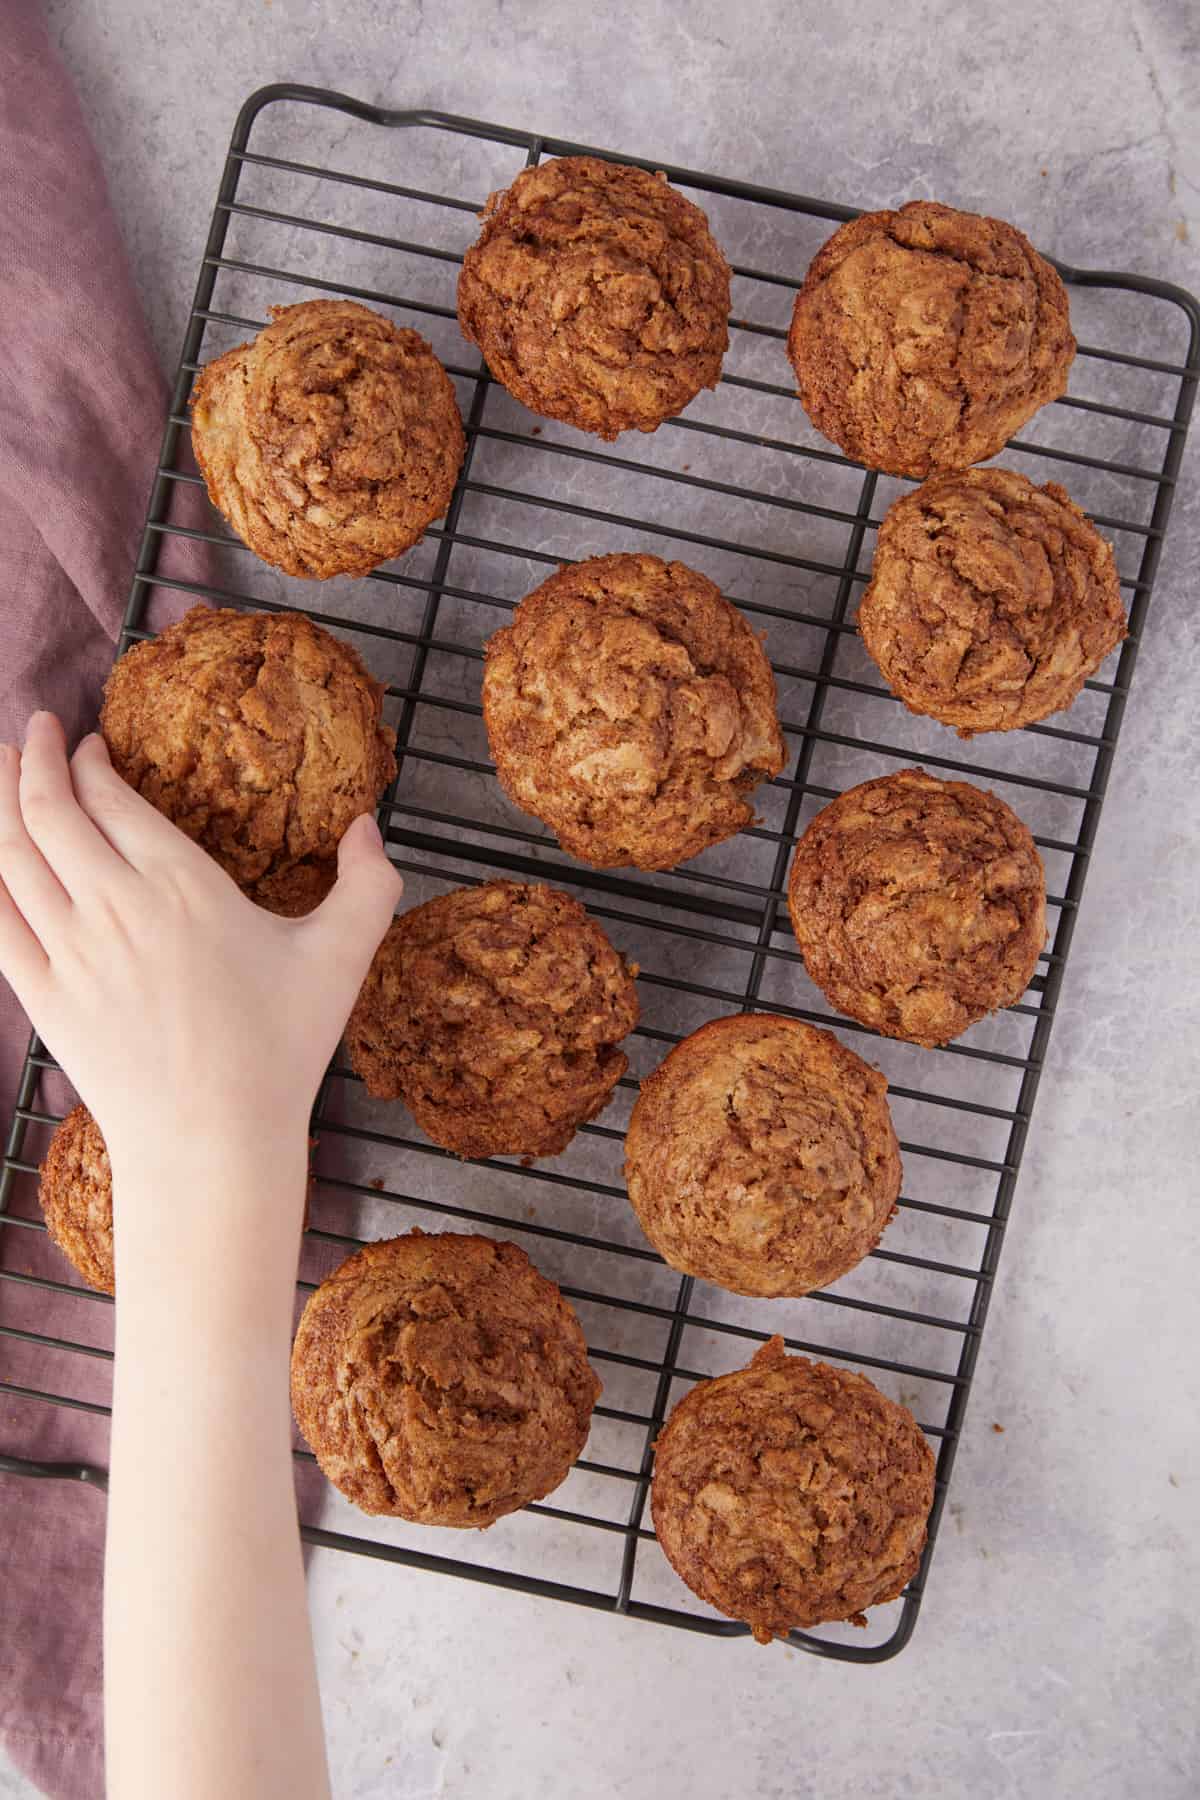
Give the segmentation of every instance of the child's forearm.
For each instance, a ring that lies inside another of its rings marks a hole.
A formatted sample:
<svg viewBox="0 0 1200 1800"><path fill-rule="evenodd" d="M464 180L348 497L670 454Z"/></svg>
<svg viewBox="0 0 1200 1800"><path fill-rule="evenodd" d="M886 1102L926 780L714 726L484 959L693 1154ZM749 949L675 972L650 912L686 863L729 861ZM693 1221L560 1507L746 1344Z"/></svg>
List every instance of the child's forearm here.
<svg viewBox="0 0 1200 1800"><path fill-rule="evenodd" d="M372 818L364 814L338 841L338 882L305 919L280 918L253 904L212 860L118 776L99 737L87 738L68 763L61 725L49 714L34 715L22 754L0 743L0 968L101 1129L112 1162L117 1289L115 1386L105 1613L105 1674L109 1794L119 1800L312 1800L328 1793L293 1496L286 1383L296 1260L306 1180L308 1110L401 890Z"/></svg>
<svg viewBox="0 0 1200 1800"><path fill-rule="evenodd" d="M212 1800L314 1800L329 1793L294 1502L288 1395L288 1361L296 1256L306 1178L306 1143L302 1125L269 1142L145 1146L126 1164L113 1155L118 1305L106 1579L105 1684L108 1787L111 1800ZM266 1227L250 1239L236 1228L238 1214L249 1204ZM155 1227L165 1207L175 1215L169 1236Z"/></svg>

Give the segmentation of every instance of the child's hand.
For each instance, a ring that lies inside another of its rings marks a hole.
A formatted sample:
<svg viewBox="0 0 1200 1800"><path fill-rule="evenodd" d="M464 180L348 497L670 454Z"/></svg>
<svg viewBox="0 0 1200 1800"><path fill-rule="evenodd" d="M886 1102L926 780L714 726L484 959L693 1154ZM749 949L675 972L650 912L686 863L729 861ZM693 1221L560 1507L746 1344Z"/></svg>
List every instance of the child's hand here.
<svg viewBox="0 0 1200 1800"><path fill-rule="evenodd" d="M110 1794L329 1794L292 1487L287 1381L296 1256L305 1188L307 1119L318 1084L401 890L371 820L358 818L340 843L337 887L308 919L287 921L255 907L211 859L117 777L99 737L86 738L69 765L59 721L43 713L31 721L23 756L0 746L0 968L96 1117L112 1159L117 1290L113 1429L105 1592L106 1751Z"/></svg>
<svg viewBox="0 0 1200 1800"><path fill-rule="evenodd" d="M99 736L86 737L69 763L58 719L41 712L30 723L24 753L0 745L0 970L98 1121L115 1162L132 1163L153 1133L193 1143L217 1132L244 1141L304 1131L317 1087L402 888L369 815L355 821L340 844L338 884L323 904L304 920L283 919L254 906L214 862L118 777Z"/></svg>

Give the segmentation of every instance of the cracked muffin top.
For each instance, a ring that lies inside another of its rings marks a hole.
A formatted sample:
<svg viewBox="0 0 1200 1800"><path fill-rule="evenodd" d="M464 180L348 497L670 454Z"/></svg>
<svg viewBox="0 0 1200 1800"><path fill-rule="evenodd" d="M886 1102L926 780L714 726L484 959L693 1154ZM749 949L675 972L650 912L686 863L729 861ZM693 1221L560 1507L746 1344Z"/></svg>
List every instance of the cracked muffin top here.
<svg viewBox="0 0 1200 1800"><path fill-rule="evenodd" d="M1057 273L1012 225L929 201L915 201L896 211L871 212L841 226L819 251L796 298L787 345L802 403L816 427L850 456L879 471L919 479L940 471L961 469L993 457L1040 407L1064 393L1075 352L1066 291Z"/></svg>
<svg viewBox="0 0 1200 1800"><path fill-rule="evenodd" d="M114 1294L113 1212L111 1167L104 1139L90 1111L80 1103L60 1122L51 1139L40 1173L39 1200L50 1237L90 1286L109 1294Z"/></svg>
<svg viewBox="0 0 1200 1800"><path fill-rule="evenodd" d="M342 1264L310 1296L296 1333L291 1362L292 1401L297 1422L327 1479L364 1511L432 1525L479 1529L551 1492L563 1481L584 1447L600 1385L588 1361L583 1334L573 1309L516 1244L465 1234L426 1235L416 1229L409 1235L369 1244Z"/></svg>
<svg viewBox="0 0 1200 1800"><path fill-rule="evenodd" d="M1113 550L1061 486L1050 482L1039 488L1016 471L989 467L940 476L894 502L881 524L871 577L857 617L863 640L889 686L914 713L930 715L965 736L1014 729L1066 708L1127 632Z"/></svg>
<svg viewBox="0 0 1200 1800"><path fill-rule="evenodd" d="M611 440L630 427L648 432L685 407L703 387L716 387L727 342L731 270L711 235L705 214L657 174L583 155L552 160L522 172L509 188L489 197L479 241L466 253L458 287L458 316L463 333L480 348L492 373L530 410Z"/></svg>
<svg viewBox="0 0 1200 1800"><path fill-rule="evenodd" d="M888 1036L932 1047L949 1041L991 1011L1016 1003L1027 988L1045 941L1045 882L1041 861L1029 830L1004 802L987 790L910 768L860 785L844 793L818 813L797 843L787 894L793 928L809 974L837 1010Z"/></svg>
<svg viewBox="0 0 1200 1800"><path fill-rule="evenodd" d="M643 1084L628 1128L625 1171L629 1197L651 1243L672 1267L748 1296L796 1296L830 1284L856 1265L876 1245L894 1209L902 1178L899 1151L886 1100L887 1081L829 1033L789 1017L754 1014L715 1019L684 1039Z"/></svg>
<svg viewBox="0 0 1200 1800"><path fill-rule="evenodd" d="M383 691L352 648L300 614L253 614L197 607L155 639L135 645L117 662L107 681L100 724L115 768L124 779L215 858L252 899L276 913L303 914L320 902L335 881L337 843L357 814L372 810L395 771L393 731L380 723Z"/></svg>
<svg viewBox="0 0 1200 1800"><path fill-rule="evenodd" d="M858 1374L787 1354L779 1336L762 1346L747 1368L698 1384L675 1408L657 1442L652 1490L653 1523L665 1555L687 1586L724 1614L749 1624L760 1644L786 1636L790 1630L842 1619L864 1625L863 1609L896 1598L918 1569L934 1494L935 1457L911 1413Z"/></svg>
<svg viewBox="0 0 1200 1800"><path fill-rule="evenodd" d="M783 768L786 749L776 714L775 681L758 635L711 581L684 565L645 555L619 554L595 557L563 568L519 603L511 622L487 644L483 688L484 719L500 782L516 804L552 826L565 850L593 866L667 869L753 823L749 792Z"/></svg>
<svg viewBox="0 0 1200 1800"><path fill-rule="evenodd" d="M447 509L466 445L452 383L425 339L359 304L343 300L313 300L271 310L272 322L252 340L208 363L197 378L192 397L192 444L211 501L255 555L293 576L315 578L362 574L409 549Z"/></svg>
<svg viewBox="0 0 1200 1800"><path fill-rule="evenodd" d="M601 1112L628 1063L618 1044L637 1024L636 966L628 965L579 903L557 889L502 880L451 892L401 913L381 942L347 1027L346 1043L353 1066L375 1098L402 1098L431 1139L465 1157L554 1155L565 1149L578 1127Z"/></svg>

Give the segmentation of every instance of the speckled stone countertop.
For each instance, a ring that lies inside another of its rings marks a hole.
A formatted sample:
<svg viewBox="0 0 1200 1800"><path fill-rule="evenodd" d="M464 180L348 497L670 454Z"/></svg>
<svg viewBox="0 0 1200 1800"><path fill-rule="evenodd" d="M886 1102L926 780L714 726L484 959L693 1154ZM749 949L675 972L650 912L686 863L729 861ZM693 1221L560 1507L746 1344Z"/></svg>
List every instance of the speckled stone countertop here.
<svg viewBox="0 0 1200 1800"><path fill-rule="evenodd" d="M1197 1414L1194 1277L1198 1242L1196 1097L1200 1087L1197 831L1200 507L1195 451L1186 466L1076 940L936 1561L915 1638L903 1656L872 1670L693 1637L321 1551L310 1562L311 1594L336 1793L359 1800L478 1795L493 1800L758 1796L762 1800L1043 1796L1169 1800L1196 1792ZM1012 219L1041 247L1076 265L1139 271L1200 289L1199 41L1189 0L1082 1L1070 9L1019 0L995 10L917 0L866 0L848 12L812 0L624 7L485 0L463 7L353 0L216 0L186 7L151 0L51 0L51 22L95 131L164 363L174 364L225 144L240 100L268 80L307 81L387 104L436 106L868 207L928 196ZM0 1795L30 1791L0 1769Z"/></svg>

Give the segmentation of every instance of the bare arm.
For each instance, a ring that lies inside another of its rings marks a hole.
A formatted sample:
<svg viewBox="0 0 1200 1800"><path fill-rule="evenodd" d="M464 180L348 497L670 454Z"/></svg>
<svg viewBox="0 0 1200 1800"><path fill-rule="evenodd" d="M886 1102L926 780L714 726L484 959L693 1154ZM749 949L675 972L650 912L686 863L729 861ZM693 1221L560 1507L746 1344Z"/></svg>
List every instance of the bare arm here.
<svg viewBox="0 0 1200 1800"><path fill-rule="evenodd" d="M142 1161L113 1171L119 1280L104 1623L107 1786L112 1800L270 1796L317 1800L329 1792L293 1491L287 1377L295 1262L305 1178L303 1132L265 1152L259 1145L157 1144ZM191 1224L165 1254L152 1222L165 1205L186 1214ZM252 1237L229 1215L271 1207L279 1228Z"/></svg>
<svg viewBox="0 0 1200 1800"><path fill-rule="evenodd" d="M321 1800L329 1791L292 1486L287 1377L296 1259L305 1195L308 1115L319 1080L400 890L370 821L356 822L341 844L339 885L308 920L280 920L253 906L210 860L117 778L99 738L86 739L68 766L58 721L37 714L22 755L0 746L0 968L97 1119L112 1157L118 1306L105 1597L106 1756L109 1800Z"/></svg>

